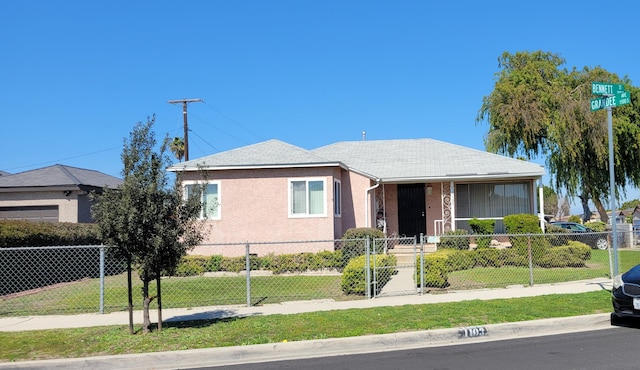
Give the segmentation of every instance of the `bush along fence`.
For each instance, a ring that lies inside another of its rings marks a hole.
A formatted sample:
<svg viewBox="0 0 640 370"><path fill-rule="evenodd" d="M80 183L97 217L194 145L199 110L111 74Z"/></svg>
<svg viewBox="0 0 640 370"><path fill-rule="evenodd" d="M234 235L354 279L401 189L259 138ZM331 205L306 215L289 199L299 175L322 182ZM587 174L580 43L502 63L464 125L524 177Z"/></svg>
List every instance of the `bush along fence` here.
<svg viewBox="0 0 640 370"><path fill-rule="evenodd" d="M610 241L610 233L600 232L580 234L511 234L505 235L471 234L457 230L438 237L384 239L371 235L358 239L203 245L185 258L175 271L166 272L162 279L163 308L238 305L250 306L285 302L321 299L346 300L374 298L392 294L425 294L431 292L541 284L600 278L611 278L611 249L598 250L602 238ZM110 312L127 310L127 283L124 263L111 257L110 246L82 246L11 248L0 248L0 316L17 316L35 314L62 314L86 312ZM622 271L640 262L640 253L629 245L620 245L619 256ZM134 309L141 309L140 280L134 278Z"/></svg>

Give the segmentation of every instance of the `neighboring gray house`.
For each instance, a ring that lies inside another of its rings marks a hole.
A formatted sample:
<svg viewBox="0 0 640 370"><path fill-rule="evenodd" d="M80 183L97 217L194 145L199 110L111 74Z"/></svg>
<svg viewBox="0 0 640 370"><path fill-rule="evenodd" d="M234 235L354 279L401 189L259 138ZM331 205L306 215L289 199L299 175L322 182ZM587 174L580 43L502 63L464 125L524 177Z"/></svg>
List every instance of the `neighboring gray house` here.
<svg viewBox="0 0 640 370"><path fill-rule="evenodd" d="M468 228L468 221L475 217L496 220L496 232L504 232L503 216L516 213L537 214L536 182L546 173L541 165L431 139L406 139L340 142L312 150L308 150L277 140L271 140L172 165L169 170L180 174L187 188L197 183L207 184L203 200L206 206L201 218L207 219L212 231L204 243L227 243L243 241L284 240L326 240L341 237L347 229L355 227L379 227L388 235L439 235L448 230Z"/></svg>
<svg viewBox="0 0 640 370"><path fill-rule="evenodd" d="M93 191L100 193L106 188L115 188L122 183L121 179L96 171L57 164L51 166L19 173L0 176L0 219L14 219L38 221L84 223L93 221L90 212L91 202L88 194Z"/></svg>

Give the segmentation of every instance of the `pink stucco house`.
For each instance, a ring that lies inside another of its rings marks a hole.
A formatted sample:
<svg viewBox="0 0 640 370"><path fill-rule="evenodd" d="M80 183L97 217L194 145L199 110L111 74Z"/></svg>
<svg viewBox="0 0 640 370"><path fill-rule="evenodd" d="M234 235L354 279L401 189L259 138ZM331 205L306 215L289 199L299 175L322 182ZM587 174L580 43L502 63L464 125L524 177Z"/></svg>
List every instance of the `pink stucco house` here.
<svg viewBox="0 0 640 370"><path fill-rule="evenodd" d="M540 165L431 139L407 139L340 142L312 150L308 150L277 140L270 140L173 165L168 170L180 174L187 191L194 183L207 183L202 216L211 227L205 243L216 244L245 242L340 239L347 229L357 227L379 227L389 236L439 235L448 230L466 228L471 217L496 219L496 232L503 232L502 216L516 213L537 213L536 183L545 173Z"/></svg>

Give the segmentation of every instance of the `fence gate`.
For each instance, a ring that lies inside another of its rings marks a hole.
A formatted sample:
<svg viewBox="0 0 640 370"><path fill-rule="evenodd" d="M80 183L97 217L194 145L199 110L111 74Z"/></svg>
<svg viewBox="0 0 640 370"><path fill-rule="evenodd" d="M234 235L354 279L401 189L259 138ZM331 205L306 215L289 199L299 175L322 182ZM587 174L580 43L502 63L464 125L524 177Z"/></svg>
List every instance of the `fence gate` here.
<svg viewBox="0 0 640 370"><path fill-rule="evenodd" d="M420 256L420 249L417 243L416 237L406 237L402 238L393 238L375 239L371 246L370 255L386 254L395 256L397 261L394 265L386 265L382 264L376 265L377 258L371 258L372 263L371 270L372 296L374 297L401 295L409 295L419 293L419 282L416 282L417 274L417 266Z"/></svg>

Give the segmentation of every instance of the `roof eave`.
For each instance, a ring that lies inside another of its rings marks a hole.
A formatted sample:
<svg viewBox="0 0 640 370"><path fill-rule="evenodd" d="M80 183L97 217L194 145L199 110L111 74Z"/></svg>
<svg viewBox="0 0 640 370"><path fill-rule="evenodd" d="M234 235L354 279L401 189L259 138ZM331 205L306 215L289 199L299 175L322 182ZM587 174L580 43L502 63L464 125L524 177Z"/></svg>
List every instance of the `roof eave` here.
<svg viewBox="0 0 640 370"><path fill-rule="evenodd" d="M238 170L268 169L297 168L329 167L339 167L347 169L345 165L340 162L326 162L324 163L303 163L281 164L271 164L249 165L240 165L218 166L210 166L204 165L193 167L195 166L182 166L182 167L174 165L167 168L167 171L172 172L183 172L208 171Z"/></svg>
<svg viewBox="0 0 640 370"><path fill-rule="evenodd" d="M545 174L535 173L516 173L512 174L465 174L440 176L422 177L401 177L383 178L380 180L384 183L405 183L438 182L451 181L455 182L470 181L476 182L477 181L494 180L517 179L525 179L536 180L541 178Z"/></svg>

